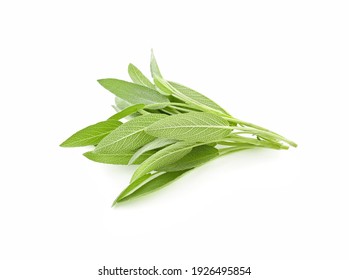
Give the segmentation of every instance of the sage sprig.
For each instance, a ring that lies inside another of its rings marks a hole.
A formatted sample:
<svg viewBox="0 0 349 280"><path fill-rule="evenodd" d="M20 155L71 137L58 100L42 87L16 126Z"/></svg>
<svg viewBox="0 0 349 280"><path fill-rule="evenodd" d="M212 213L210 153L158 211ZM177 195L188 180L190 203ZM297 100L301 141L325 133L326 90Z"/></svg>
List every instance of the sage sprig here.
<svg viewBox="0 0 349 280"><path fill-rule="evenodd" d="M163 187L194 168L223 155L248 149L264 148L275 149L287 149L291 146L296 147L296 143L274 132L257 125L240 120L234 117L211 99L196 91L180 84L165 79L162 75L155 57L152 51L150 66L152 81L147 78L135 65L129 63L128 72L132 82L112 78L97 80L101 85L115 95L115 108L117 113L105 120L89 126L75 133L61 144L62 147L94 146L94 149L83 154L89 159L100 163L126 165L138 165L128 185L115 200L113 205L150 193Z"/></svg>

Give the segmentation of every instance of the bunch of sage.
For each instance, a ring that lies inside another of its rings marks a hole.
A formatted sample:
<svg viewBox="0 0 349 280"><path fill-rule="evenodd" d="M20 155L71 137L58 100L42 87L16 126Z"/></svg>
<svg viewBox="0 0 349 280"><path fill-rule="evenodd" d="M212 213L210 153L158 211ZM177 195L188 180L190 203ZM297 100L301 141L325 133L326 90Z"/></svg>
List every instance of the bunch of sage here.
<svg viewBox="0 0 349 280"><path fill-rule="evenodd" d="M61 144L62 147L95 146L93 150L83 154L90 160L102 163L125 165L139 165L132 177L130 183L119 195L112 205L150 193L163 187L189 171L213 159L226 154L253 148L286 149L290 146L297 147L295 143L276 133L261 127L234 117L212 100L196 91L180 84L166 80L162 75L152 51L150 67L153 83L133 64L129 64L128 72L132 82L112 78L97 80L101 85L115 95L115 110L118 112L106 120L97 123L78 131Z"/></svg>

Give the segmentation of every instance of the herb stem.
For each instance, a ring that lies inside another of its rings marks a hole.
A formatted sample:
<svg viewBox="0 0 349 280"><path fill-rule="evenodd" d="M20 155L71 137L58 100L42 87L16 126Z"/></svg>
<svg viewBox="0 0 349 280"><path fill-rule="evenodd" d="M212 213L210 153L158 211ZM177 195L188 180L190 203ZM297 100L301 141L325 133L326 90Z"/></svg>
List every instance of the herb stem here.
<svg viewBox="0 0 349 280"><path fill-rule="evenodd" d="M219 156L222 156L230 153L244 150L248 149L257 148L256 146L245 144L247 145L242 145L238 147L234 147L226 148L219 149Z"/></svg>
<svg viewBox="0 0 349 280"><path fill-rule="evenodd" d="M184 112L189 112L187 113L192 112L193 112L193 110L189 110L189 109L182 108L175 106L171 106L173 105L169 106L169 107L174 109L177 110Z"/></svg>
<svg viewBox="0 0 349 280"><path fill-rule="evenodd" d="M163 108L165 109L161 109L161 111L166 113L170 115L177 114L181 113L175 109L174 109L170 107L166 108L168 109Z"/></svg>
<svg viewBox="0 0 349 280"><path fill-rule="evenodd" d="M254 126L246 127L235 127L236 130L238 130L253 134L262 136L263 137L268 138L269 140L273 140L271 139L282 141L294 147L297 147L297 144L286 138L271 131L261 128L256 128L256 126L252 125ZM243 124L249 126L247 125L249 124L245 123Z"/></svg>
<svg viewBox="0 0 349 280"><path fill-rule="evenodd" d="M217 143L221 145L234 146L245 143L248 144L260 147L262 147L274 149L288 149L288 146L286 146L282 144L277 142L265 141L244 137L240 137L236 135L233 136L235 137L230 136L229 138L225 139Z"/></svg>
<svg viewBox="0 0 349 280"><path fill-rule="evenodd" d="M172 102L171 101L171 105L180 106L178 107L183 107L191 109L195 109L193 106L186 103Z"/></svg>
<svg viewBox="0 0 349 280"><path fill-rule="evenodd" d="M241 125L244 125L250 127L248 130L245 129L247 128L241 127L236 128L239 130L250 131L250 132L261 133L261 135L265 135L271 137L282 140L283 141L294 147L297 147L297 144L294 142L278 134L263 127L247 122L240 120L236 118L230 117L229 118L225 117L225 119L227 119L233 122L235 122Z"/></svg>
<svg viewBox="0 0 349 280"><path fill-rule="evenodd" d="M178 106L181 107L185 107L194 110L198 107L204 111L220 115L225 119L238 124L247 126L256 129L253 131L257 133L261 131L266 135L278 139L285 142L294 147L298 147L296 143L278 134L263 127L256 125L252 123L246 122L223 113L218 111L211 108L199 106L196 104L192 104L195 106L194 108L193 106L185 103L180 103L172 102L170 106L179 109ZM183 100L185 101L190 102L189 100ZM184 111L187 112L191 112L189 111Z"/></svg>
<svg viewBox="0 0 349 280"><path fill-rule="evenodd" d="M150 113L142 109L139 109L138 112L143 115L145 115L150 114Z"/></svg>

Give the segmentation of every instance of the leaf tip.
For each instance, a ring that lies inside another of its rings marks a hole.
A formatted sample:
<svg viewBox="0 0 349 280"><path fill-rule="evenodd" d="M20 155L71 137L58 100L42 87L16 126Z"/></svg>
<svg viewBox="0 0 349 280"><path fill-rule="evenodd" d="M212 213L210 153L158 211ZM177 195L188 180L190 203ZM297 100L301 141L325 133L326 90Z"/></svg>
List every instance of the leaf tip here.
<svg viewBox="0 0 349 280"><path fill-rule="evenodd" d="M115 199L112 204L111 207L112 208L114 208L118 203L118 199Z"/></svg>
<svg viewBox="0 0 349 280"><path fill-rule="evenodd" d="M59 145L61 147L71 147L71 145L69 143L69 139L66 140Z"/></svg>
<svg viewBox="0 0 349 280"><path fill-rule="evenodd" d="M134 183L139 177L136 173L136 177L134 173L130 180L130 184Z"/></svg>
<svg viewBox="0 0 349 280"><path fill-rule="evenodd" d="M102 79L98 79L97 81L101 86L105 87L109 85L112 79L104 78Z"/></svg>
<svg viewBox="0 0 349 280"><path fill-rule="evenodd" d="M83 153L83 156L87 157L88 159L88 157L91 152L92 151L88 151L88 152Z"/></svg>
<svg viewBox="0 0 349 280"><path fill-rule="evenodd" d="M118 204L124 200L125 196L123 196L120 194L113 202L111 207L113 208L117 206Z"/></svg>
<svg viewBox="0 0 349 280"><path fill-rule="evenodd" d="M90 160L95 162L99 162L98 159L98 155L96 160L96 153L95 155L94 151L89 151L84 153L83 152L83 156Z"/></svg>

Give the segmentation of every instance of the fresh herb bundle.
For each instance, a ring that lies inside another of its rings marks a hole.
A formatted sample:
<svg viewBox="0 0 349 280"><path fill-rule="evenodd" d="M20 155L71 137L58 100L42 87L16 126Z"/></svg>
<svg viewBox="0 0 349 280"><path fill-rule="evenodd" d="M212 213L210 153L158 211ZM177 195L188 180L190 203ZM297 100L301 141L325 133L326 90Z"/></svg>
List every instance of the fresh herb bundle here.
<svg viewBox="0 0 349 280"><path fill-rule="evenodd" d="M115 200L113 205L158 190L187 172L213 159L226 154L253 148L288 149L290 145L296 147L295 143L274 132L248 122L243 121L234 117L209 98L183 85L164 79L152 51L150 67L153 83L137 68L131 63L128 68L128 72L133 83L116 79L102 79L98 81L101 85L115 95L116 103L114 107L118 112L108 119L89 126L75 133L60 145L64 147L95 146L94 150L83 154L90 160L102 163L125 165L135 164L139 165L132 177L130 183Z"/></svg>

